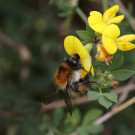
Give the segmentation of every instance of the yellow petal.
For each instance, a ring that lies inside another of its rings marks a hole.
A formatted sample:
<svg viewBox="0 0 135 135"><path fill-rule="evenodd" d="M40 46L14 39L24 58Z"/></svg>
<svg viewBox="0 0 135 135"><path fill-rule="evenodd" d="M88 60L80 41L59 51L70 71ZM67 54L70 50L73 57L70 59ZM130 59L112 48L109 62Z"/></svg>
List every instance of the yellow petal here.
<svg viewBox="0 0 135 135"><path fill-rule="evenodd" d="M127 41L120 41L118 42L117 40L116 44L119 50L126 51L131 50L135 48L135 45Z"/></svg>
<svg viewBox="0 0 135 135"><path fill-rule="evenodd" d="M104 29L107 27L107 23L106 25L103 21L102 23L96 24L91 27L93 30L99 33L103 33Z"/></svg>
<svg viewBox="0 0 135 135"><path fill-rule="evenodd" d="M120 31L118 26L114 24L110 24L112 25L108 25L105 29L102 34L102 37L106 37L114 40L120 35Z"/></svg>
<svg viewBox="0 0 135 135"><path fill-rule="evenodd" d="M74 44L73 42L74 38L73 36L67 36L64 41L64 47L66 51L69 55L73 55L76 54L74 47L73 43Z"/></svg>
<svg viewBox="0 0 135 135"><path fill-rule="evenodd" d="M115 17L109 20L108 20L107 24L119 23L124 19L124 15L120 15L120 16Z"/></svg>
<svg viewBox="0 0 135 135"><path fill-rule="evenodd" d="M94 77L94 69L92 65L91 72Z"/></svg>
<svg viewBox="0 0 135 135"><path fill-rule="evenodd" d="M83 69L81 70L81 78L84 78L86 74L88 74L88 72L90 72L91 69L91 73L94 75L94 70L93 67L91 68L92 65L92 61L90 55L87 59L80 59L80 62L85 69L84 71ZM87 70L85 71L85 70ZM86 72L87 71L87 72Z"/></svg>
<svg viewBox="0 0 135 135"><path fill-rule="evenodd" d="M85 69L85 70L82 69L81 71L81 76L85 76L87 74L87 72L89 72L90 71L90 68L92 64L91 64L91 60L89 56L87 59L80 59L80 62ZM88 71L86 72L86 71ZM86 70L86 71L85 70Z"/></svg>
<svg viewBox="0 0 135 135"><path fill-rule="evenodd" d="M135 34L128 34L130 35L125 35L118 38L117 37L117 41L131 41L135 40Z"/></svg>
<svg viewBox="0 0 135 135"><path fill-rule="evenodd" d="M102 42L105 49L109 54L113 54L117 51L117 47L115 42L116 38L120 35L120 31L117 25L112 24L108 26L107 26L103 32L102 35Z"/></svg>
<svg viewBox="0 0 135 135"><path fill-rule="evenodd" d="M79 39L73 36L67 36L64 41L64 47L67 53L70 55L78 54L80 57L80 59L84 59L88 58L89 55L88 54L86 50L82 44Z"/></svg>
<svg viewBox="0 0 135 135"><path fill-rule="evenodd" d="M97 55L99 54L95 55L95 59L99 61L105 61L105 58L107 57L102 57L102 58Z"/></svg>
<svg viewBox="0 0 135 135"><path fill-rule="evenodd" d="M105 49L109 54L113 54L117 51L117 47L115 42L116 41L112 39L107 37L102 36L102 39L103 45Z"/></svg>
<svg viewBox="0 0 135 135"><path fill-rule="evenodd" d="M107 25L103 22L102 14L97 11L92 11L91 13L90 11L90 16L88 18L88 22L90 26L93 30L97 32L102 33L104 29Z"/></svg>
<svg viewBox="0 0 135 135"><path fill-rule="evenodd" d="M96 11L92 11L91 10L90 15L88 19L90 21L88 21L90 25L91 27L91 25L95 25L95 24L103 22L102 14L100 12Z"/></svg>
<svg viewBox="0 0 135 135"><path fill-rule="evenodd" d="M103 46L104 45L99 45L97 49L97 56L96 54L95 58L100 61L104 61L107 55L108 54Z"/></svg>
<svg viewBox="0 0 135 135"><path fill-rule="evenodd" d="M120 6L116 5L112 7L105 11L105 13L103 15L103 19L105 23L110 19L114 17L118 11L119 7Z"/></svg>

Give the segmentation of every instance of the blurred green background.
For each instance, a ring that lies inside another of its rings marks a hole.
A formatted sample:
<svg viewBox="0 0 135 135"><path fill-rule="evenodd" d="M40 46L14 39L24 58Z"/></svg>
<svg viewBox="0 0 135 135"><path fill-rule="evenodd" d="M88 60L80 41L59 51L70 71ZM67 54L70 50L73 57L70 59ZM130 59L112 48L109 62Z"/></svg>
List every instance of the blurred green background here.
<svg viewBox="0 0 135 135"><path fill-rule="evenodd" d="M73 117L68 117L67 110L60 108L46 112L41 112L41 106L40 99L47 86L49 85L58 66L67 55L63 47L63 42L65 37L70 34L77 36L75 32L77 30L85 29L86 25L80 17L75 11L75 8L68 7L68 0L0 0L0 135L60 135L67 135L73 132L78 131L80 135L87 135L87 129L80 126L87 117L92 117L95 113L97 118L101 115L101 111L106 112L108 111L96 103L98 102L74 106ZM99 129L100 135L135 135L135 118L134 114L135 110L135 105L132 106L112 118L105 123L103 131L103 126L97 127L95 130ZM89 16L89 11L96 10L103 12L111 5L116 4L111 0L78 0L78 5L87 16ZM125 59L123 67L130 69L135 70L135 50L124 53ZM119 26L121 30L121 35L126 34L135 33L130 26L128 19L125 19ZM135 9L135 0L122 0L123 4L126 5L129 14L134 17ZM90 112L93 108L99 108L102 110L94 110L96 113ZM126 82L122 82L121 85L127 84ZM133 91L130 96L135 94ZM94 130L91 134L95 134Z"/></svg>

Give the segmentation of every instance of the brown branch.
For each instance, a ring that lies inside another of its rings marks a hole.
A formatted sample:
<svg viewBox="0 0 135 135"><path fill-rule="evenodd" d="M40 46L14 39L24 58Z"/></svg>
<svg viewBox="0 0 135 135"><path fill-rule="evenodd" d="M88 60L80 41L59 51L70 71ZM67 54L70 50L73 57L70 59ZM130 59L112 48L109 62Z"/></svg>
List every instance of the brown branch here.
<svg viewBox="0 0 135 135"><path fill-rule="evenodd" d="M15 51L17 51L20 57L20 58L23 62L27 62L31 60L32 58L31 52L29 50L26 46L18 44L18 43L14 41L9 37L3 33L2 32L0 29L0 42L3 44L5 44L11 48Z"/></svg>
<svg viewBox="0 0 135 135"><path fill-rule="evenodd" d="M59 107L66 107L65 102L64 104L64 100L60 100L58 101L57 101L47 105L42 104L42 112L52 109ZM119 94L122 93L126 90L127 91L131 91L135 90L135 84L129 84L125 86L124 86L114 89L111 90L112 94L113 93ZM92 101L90 100L88 100L88 96L85 96L81 97L73 101L75 104L82 104L87 103Z"/></svg>
<svg viewBox="0 0 135 135"><path fill-rule="evenodd" d="M98 125L103 123L109 119L114 115L125 109L131 105L135 103L135 97L134 97L130 99L121 105L115 108L111 111L105 114L93 122L94 125ZM69 135L78 135L77 132L74 132Z"/></svg>
<svg viewBox="0 0 135 135"><path fill-rule="evenodd" d="M133 76L128 83L127 88L126 86L124 90L123 88L123 91L120 97L119 98L118 102L113 106L113 109L121 104L125 101L128 96L130 91L128 90L131 89L132 89L133 84L135 80L135 76Z"/></svg>
<svg viewBox="0 0 135 135"><path fill-rule="evenodd" d="M131 105L135 103L135 97L134 97L130 99L121 105L113 109L109 112L104 115L95 121L94 124L97 124L95 125L100 124L104 122L110 118L114 115L118 113Z"/></svg>
<svg viewBox="0 0 135 135"><path fill-rule="evenodd" d="M18 51L19 45L18 44L6 35L0 31L0 42L5 44L9 46L11 48L16 51L17 49Z"/></svg>
<svg viewBox="0 0 135 135"><path fill-rule="evenodd" d="M59 107L66 107L64 100L60 100L55 102L54 102L48 105L46 105L42 104L42 111L44 111L52 109ZM91 101L88 100L88 96L85 96L81 97L75 100L73 100L74 104L81 104L86 103Z"/></svg>

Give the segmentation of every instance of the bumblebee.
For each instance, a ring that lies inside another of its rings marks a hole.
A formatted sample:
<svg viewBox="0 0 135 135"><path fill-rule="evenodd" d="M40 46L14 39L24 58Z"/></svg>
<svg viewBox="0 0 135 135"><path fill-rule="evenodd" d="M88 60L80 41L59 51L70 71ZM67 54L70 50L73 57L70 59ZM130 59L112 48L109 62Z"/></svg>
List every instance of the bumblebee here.
<svg viewBox="0 0 135 135"><path fill-rule="evenodd" d="M44 93L43 95L43 99L42 100L44 104L47 104L52 103L52 102L57 100L58 98L58 94L60 89L61 90L65 93L65 103L70 114L71 116L72 114L72 102L71 91L72 91L79 94L85 94L91 87L92 82L89 81L89 77L91 73L89 71L84 78L81 78L81 69L85 70L83 66L79 63L79 59L80 59L79 55L73 55L66 59L65 58L65 62L61 64L60 65L57 69L55 74L53 82L52 82Z"/></svg>

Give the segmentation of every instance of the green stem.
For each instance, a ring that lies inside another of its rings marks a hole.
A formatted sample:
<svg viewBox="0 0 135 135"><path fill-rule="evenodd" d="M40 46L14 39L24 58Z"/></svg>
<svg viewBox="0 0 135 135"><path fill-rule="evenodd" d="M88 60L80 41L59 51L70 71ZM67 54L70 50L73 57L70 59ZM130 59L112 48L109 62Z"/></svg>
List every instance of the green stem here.
<svg viewBox="0 0 135 135"><path fill-rule="evenodd" d="M102 0L102 5L104 13L108 8L108 0Z"/></svg>
<svg viewBox="0 0 135 135"><path fill-rule="evenodd" d="M97 73L97 74L103 76L107 76L101 73Z"/></svg>
<svg viewBox="0 0 135 135"><path fill-rule="evenodd" d="M102 96L102 91L100 86L99 88L99 92Z"/></svg>
<svg viewBox="0 0 135 135"><path fill-rule="evenodd" d="M64 23L64 26L66 27L64 27L67 33L68 32L69 32L71 26L71 22L73 17L73 14L71 14L71 15L67 17Z"/></svg>
<svg viewBox="0 0 135 135"><path fill-rule="evenodd" d="M87 16L85 14L79 7L77 7L76 12L81 18L84 22L85 23L87 24L88 22Z"/></svg>

